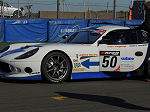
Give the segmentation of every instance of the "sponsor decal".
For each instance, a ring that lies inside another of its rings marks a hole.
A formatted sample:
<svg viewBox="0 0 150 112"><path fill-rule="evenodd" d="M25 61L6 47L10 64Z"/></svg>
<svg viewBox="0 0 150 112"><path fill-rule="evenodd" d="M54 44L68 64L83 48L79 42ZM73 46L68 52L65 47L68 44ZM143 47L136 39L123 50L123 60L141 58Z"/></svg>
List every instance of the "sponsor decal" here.
<svg viewBox="0 0 150 112"><path fill-rule="evenodd" d="M77 29L61 29L60 33L61 32L62 33L67 32L68 33L72 33L77 31Z"/></svg>
<svg viewBox="0 0 150 112"><path fill-rule="evenodd" d="M67 34L68 33L73 33L79 30L80 30L80 26L78 25L73 26L72 28L68 29L61 29L59 34L57 35L60 37L61 37Z"/></svg>
<svg viewBox="0 0 150 112"><path fill-rule="evenodd" d="M80 68L81 67L81 63L74 63L74 68Z"/></svg>
<svg viewBox="0 0 150 112"><path fill-rule="evenodd" d="M120 67L122 69L134 69L134 64L121 64Z"/></svg>
<svg viewBox="0 0 150 112"><path fill-rule="evenodd" d="M107 46L109 47L113 47L124 48L128 46Z"/></svg>
<svg viewBox="0 0 150 112"><path fill-rule="evenodd" d="M50 24L59 25L63 24L62 21L58 20L59 21L49 21Z"/></svg>
<svg viewBox="0 0 150 112"><path fill-rule="evenodd" d="M98 56L98 54L81 54L78 56Z"/></svg>
<svg viewBox="0 0 150 112"><path fill-rule="evenodd" d="M100 65L99 62L90 62L90 59L87 60L81 63L83 66L89 69L91 65L92 66L99 66Z"/></svg>
<svg viewBox="0 0 150 112"><path fill-rule="evenodd" d="M80 54L79 57L80 55L80 60L93 57L98 57L98 54Z"/></svg>
<svg viewBox="0 0 150 112"><path fill-rule="evenodd" d="M148 46L145 44L141 44L143 45L137 45L142 47L143 46Z"/></svg>
<svg viewBox="0 0 150 112"><path fill-rule="evenodd" d="M39 72L34 72L36 73L31 73L34 74L42 74Z"/></svg>
<svg viewBox="0 0 150 112"><path fill-rule="evenodd" d="M100 55L107 56L120 56L120 51L100 51Z"/></svg>
<svg viewBox="0 0 150 112"><path fill-rule="evenodd" d="M76 59L74 59L73 62L78 62L78 60Z"/></svg>
<svg viewBox="0 0 150 112"><path fill-rule="evenodd" d="M103 35L106 31L104 30L97 30L96 33L99 34Z"/></svg>
<svg viewBox="0 0 150 112"><path fill-rule="evenodd" d="M85 69L83 68L74 68L73 71L85 71Z"/></svg>
<svg viewBox="0 0 150 112"><path fill-rule="evenodd" d="M137 45L129 45L129 47L137 47Z"/></svg>
<svg viewBox="0 0 150 112"><path fill-rule="evenodd" d="M120 71L120 64L118 68L113 71L117 71L115 72Z"/></svg>
<svg viewBox="0 0 150 112"><path fill-rule="evenodd" d="M22 20L18 20L13 23L11 24L22 24L20 23L24 24L28 24L28 21L27 20L21 21Z"/></svg>
<svg viewBox="0 0 150 112"><path fill-rule="evenodd" d="M125 60L132 61L135 59L132 57L122 57L121 60Z"/></svg>
<svg viewBox="0 0 150 112"><path fill-rule="evenodd" d="M82 56L84 57L80 57L80 60L93 57L98 57L96 56Z"/></svg>

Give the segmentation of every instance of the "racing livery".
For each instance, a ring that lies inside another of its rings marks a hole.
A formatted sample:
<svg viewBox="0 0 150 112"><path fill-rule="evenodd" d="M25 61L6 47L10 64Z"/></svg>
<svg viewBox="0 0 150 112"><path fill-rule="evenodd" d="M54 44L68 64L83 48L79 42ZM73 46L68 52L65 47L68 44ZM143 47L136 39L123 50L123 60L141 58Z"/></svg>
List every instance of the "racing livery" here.
<svg viewBox="0 0 150 112"><path fill-rule="evenodd" d="M59 43L23 43L13 44L6 47L0 50L0 75L2 78L13 79L45 79L51 82L61 82L69 78L74 79L97 78L104 78L117 77L121 76L128 77L134 75L144 75L145 70L148 71L148 67L147 56L148 47L149 45L147 39L147 32L144 31L131 29L127 27L115 26L104 26L96 28L92 27L86 28L76 32L72 35L68 37L64 36L65 39Z"/></svg>

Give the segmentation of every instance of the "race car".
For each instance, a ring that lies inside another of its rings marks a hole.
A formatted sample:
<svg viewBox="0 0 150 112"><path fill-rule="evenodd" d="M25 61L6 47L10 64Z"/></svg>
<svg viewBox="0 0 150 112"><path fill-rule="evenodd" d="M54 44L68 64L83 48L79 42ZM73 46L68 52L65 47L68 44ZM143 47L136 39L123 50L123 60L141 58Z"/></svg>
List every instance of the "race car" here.
<svg viewBox="0 0 150 112"><path fill-rule="evenodd" d="M3 0L0 0L0 15L6 17L14 17L15 18L19 16L20 19L20 17L25 15L25 12L23 8L17 9L19 8L14 7L11 5L5 2L3 1L5 0L1 1Z"/></svg>
<svg viewBox="0 0 150 112"><path fill-rule="evenodd" d="M149 54L148 49L149 45L148 41L148 36L146 31L140 30L131 29L127 27L117 26L103 26L101 27L90 27L82 29L76 32L70 36L63 36L64 40L58 43L19 43L10 45L0 50L0 74L1 78L12 79L27 79L34 80L41 79L46 80L50 82L56 83L64 81L68 79L76 79L99 78L105 78L118 77L122 76L125 77L129 77L133 75L145 75L145 70L149 72Z"/></svg>

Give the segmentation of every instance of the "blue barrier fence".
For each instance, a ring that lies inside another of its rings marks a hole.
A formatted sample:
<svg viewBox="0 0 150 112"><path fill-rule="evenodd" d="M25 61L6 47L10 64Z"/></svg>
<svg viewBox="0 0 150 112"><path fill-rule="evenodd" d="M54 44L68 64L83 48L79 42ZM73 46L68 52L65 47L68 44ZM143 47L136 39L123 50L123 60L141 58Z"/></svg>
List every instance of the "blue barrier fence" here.
<svg viewBox="0 0 150 112"><path fill-rule="evenodd" d="M123 20L96 20L92 19L94 20L89 20L89 24L87 25L90 27L94 27L92 26L97 27L108 25L115 25L124 26L125 25L125 21Z"/></svg>
<svg viewBox="0 0 150 112"><path fill-rule="evenodd" d="M113 25L126 26L132 28L133 28L142 24L144 22L141 20L131 20L133 21L126 20L128 21L120 20L97 20L91 19L93 20L83 19L42 19L28 19L10 20L0 19L0 42L34 42L53 41L58 41L62 40L62 36L66 35L70 35L80 29L87 27L98 27L106 25Z"/></svg>
<svg viewBox="0 0 150 112"><path fill-rule="evenodd" d="M0 19L0 42L4 42L5 41L4 34L4 25L5 19Z"/></svg>
<svg viewBox="0 0 150 112"><path fill-rule="evenodd" d="M38 42L47 41L47 33L48 35L47 30L48 24L47 24L49 20L47 19L25 19L21 20L6 20L5 23L5 30L6 42Z"/></svg>
<svg viewBox="0 0 150 112"><path fill-rule="evenodd" d="M126 28L127 27L133 28L141 25L144 21L142 20L127 20L125 24Z"/></svg>

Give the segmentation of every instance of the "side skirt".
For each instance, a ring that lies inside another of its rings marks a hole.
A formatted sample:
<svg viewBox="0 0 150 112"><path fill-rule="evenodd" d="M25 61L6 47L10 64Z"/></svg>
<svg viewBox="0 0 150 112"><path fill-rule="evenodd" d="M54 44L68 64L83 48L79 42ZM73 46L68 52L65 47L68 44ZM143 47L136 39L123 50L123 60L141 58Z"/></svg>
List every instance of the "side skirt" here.
<svg viewBox="0 0 150 112"><path fill-rule="evenodd" d="M128 73L114 72L84 72L86 73L82 72L84 73L72 73L72 79L83 79L98 78L125 78L129 77L136 76L136 73L126 72Z"/></svg>

